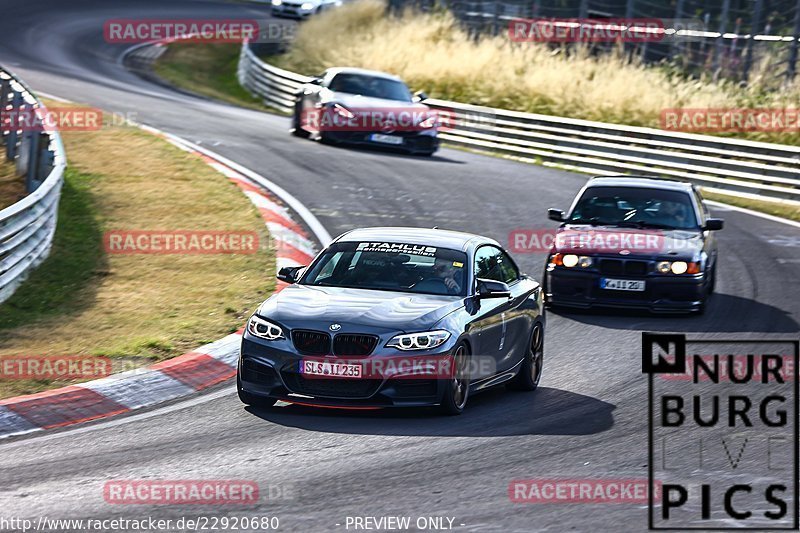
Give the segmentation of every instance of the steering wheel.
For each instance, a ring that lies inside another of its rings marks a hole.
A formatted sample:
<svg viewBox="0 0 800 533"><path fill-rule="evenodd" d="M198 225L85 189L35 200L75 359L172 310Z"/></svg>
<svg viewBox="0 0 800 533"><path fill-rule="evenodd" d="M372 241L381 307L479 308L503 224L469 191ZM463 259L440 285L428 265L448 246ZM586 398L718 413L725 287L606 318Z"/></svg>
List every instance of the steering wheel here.
<svg viewBox="0 0 800 533"><path fill-rule="evenodd" d="M450 289L447 285L443 279L437 277L433 278L427 278L420 281L415 284L413 288L418 288L424 285L430 287L432 284L433 286L425 292L440 292L438 285L444 290L444 294L452 294Z"/></svg>

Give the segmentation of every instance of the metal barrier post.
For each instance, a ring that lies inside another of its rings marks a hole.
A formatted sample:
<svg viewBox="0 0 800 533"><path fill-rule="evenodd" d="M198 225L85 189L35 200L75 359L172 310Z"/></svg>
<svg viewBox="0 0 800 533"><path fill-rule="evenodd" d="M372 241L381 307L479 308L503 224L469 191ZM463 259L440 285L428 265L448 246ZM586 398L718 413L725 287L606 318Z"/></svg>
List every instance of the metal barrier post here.
<svg viewBox="0 0 800 533"><path fill-rule="evenodd" d="M9 133L6 140L6 159L9 161L13 161L17 155L18 133L17 124L15 124L14 116L18 117L21 112L23 103L22 93L14 91L11 101L11 107L10 111L11 115L11 125L9 129Z"/></svg>
<svg viewBox="0 0 800 533"><path fill-rule="evenodd" d="M35 190L39 185L38 176L39 158L40 154L41 134L31 131L29 138L29 148L27 166L27 171L25 176L26 180L26 190L29 194Z"/></svg>

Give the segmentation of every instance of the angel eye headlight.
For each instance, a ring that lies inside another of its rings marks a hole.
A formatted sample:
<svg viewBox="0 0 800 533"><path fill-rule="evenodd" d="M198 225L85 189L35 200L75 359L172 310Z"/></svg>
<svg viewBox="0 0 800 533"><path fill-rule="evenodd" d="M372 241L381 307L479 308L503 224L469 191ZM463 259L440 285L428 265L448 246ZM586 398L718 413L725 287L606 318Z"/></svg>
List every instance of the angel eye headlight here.
<svg viewBox="0 0 800 533"><path fill-rule="evenodd" d="M660 261L662 262L658 262L656 266L656 270L660 273L665 274L670 272L671 268L671 263L668 261Z"/></svg>
<svg viewBox="0 0 800 533"><path fill-rule="evenodd" d="M435 330L433 331L409 334L403 334L393 337L386 345L386 347L393 347L403 351L418 350L427 350L435 348L441 345L450 338L450 332L443 330Z"/></svg>
<svg viewBox="0 0 800 533"><path fill-rule="evenodd" d="M248 322L248 332L255 336L267 340L277 340L285 338L285 336L281 327L273 323L263 319L255 315L253 315Z"/></svg>

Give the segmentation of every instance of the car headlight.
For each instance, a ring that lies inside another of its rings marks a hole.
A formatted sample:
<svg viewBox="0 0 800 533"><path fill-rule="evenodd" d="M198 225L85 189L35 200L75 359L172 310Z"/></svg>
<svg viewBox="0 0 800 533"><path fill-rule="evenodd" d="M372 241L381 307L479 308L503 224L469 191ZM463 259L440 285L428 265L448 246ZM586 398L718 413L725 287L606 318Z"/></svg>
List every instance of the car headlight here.
<svg viewBox="0 0 800 533"><path fill-rule="evenodd" d="M349 110L343 106L337 103L332 106L334 112L348 119L354 118L354 114ZM312 4L303 4L303 6L310 5Z"/></svg>
<svg viewBox="0 0 800 533"><path fill-rule="evenodd" d="M263 319L255 315L253 315L248 322L248 331L253 335L260 338L272 341L286 338L281 327L273 323Z"/></svg>
<svg viewBox="0 0 800 533"><path fill-rule="evenodd" d="M575 254L566 254L556 253L551 256L550 261L550 265L563 266L569 268L573 268L577 266L581 268L588 268L593 265L593 261L591 257L587 256L579 256Z"/></svg>
<svg viewBox="0 0 800 533"><path fill-rule="evenodd" d="M678 275L685 274L696 274L700 272L700 263L696 262L676 261L672 262L668 261L661 261L656 264L656 272L663 274L668 274L670 273Z"/></svg>
<svg viewBox="0 0 800 533"><path fill-rule="evenodd" d="M433 331L398 335L392 338L386 345L386 347L393 347L403 351L432 349L441 345L449 339L451 335L448 331L442 330L435 330Z"/></svg>
<svg viewBox="0 0 800 533"><path fill-rule="evenodd" d="M272 0L271 2L273 6L281 6L282 4L282 0Z"/></svg>
<svg viewBox="0 0 800 533"><path fill-rule="evenodd" d="M310 10L314 8L314 4L309 2L308 2L301 4L301 9L306 10Z"/></svg>

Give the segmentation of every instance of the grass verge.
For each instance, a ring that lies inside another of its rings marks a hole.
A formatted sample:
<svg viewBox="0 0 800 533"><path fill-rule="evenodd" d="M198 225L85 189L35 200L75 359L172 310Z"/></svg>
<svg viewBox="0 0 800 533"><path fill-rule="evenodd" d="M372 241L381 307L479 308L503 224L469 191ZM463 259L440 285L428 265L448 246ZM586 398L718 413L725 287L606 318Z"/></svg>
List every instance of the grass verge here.
<svg viewBox="0 0 800 533"><path fill-rule="evenodd" d="M259 98L254 97L239 85L236 74L241 44L182 43L176 42L170 44L164 53L153 65L154 73L167 82L184 90L244 107L264 110Z"/></svg>
<svg viewBox="0 0 800 533"><path fill-rule="evenodd" d="M5 159L5 150L0 150L0 210L15 203L21 199L26 195L24 178L16 175L15 165Z"/></svg>
<svg viewBox="0 0 800 533"><path fill-rule="evenodd" d="M268 235L258 212L237 187L198 158L134 127L114 127L95 132L65 132L63 136L70 166L66 173L54 245L49 257L5 304L0 305L0 357L82 355L111 357L116 367L138 366L179 355L238 329L255 306L274 290L274 258L267 245ZM176 255L130 255L108 254L103 247L103 235L109 230L212 230L257 232L261 244L256 254ZM61 381L0 379L0 398L63 385Z"/></svg>
<svg viewBox="0 0 800 533"><path fill-rule="evenodd" d="M703 197L709 200L721 202L753 210L796 221L800 221L800 207L782 203L766 201L744 198L717 193L703 191Z"/></svg>

